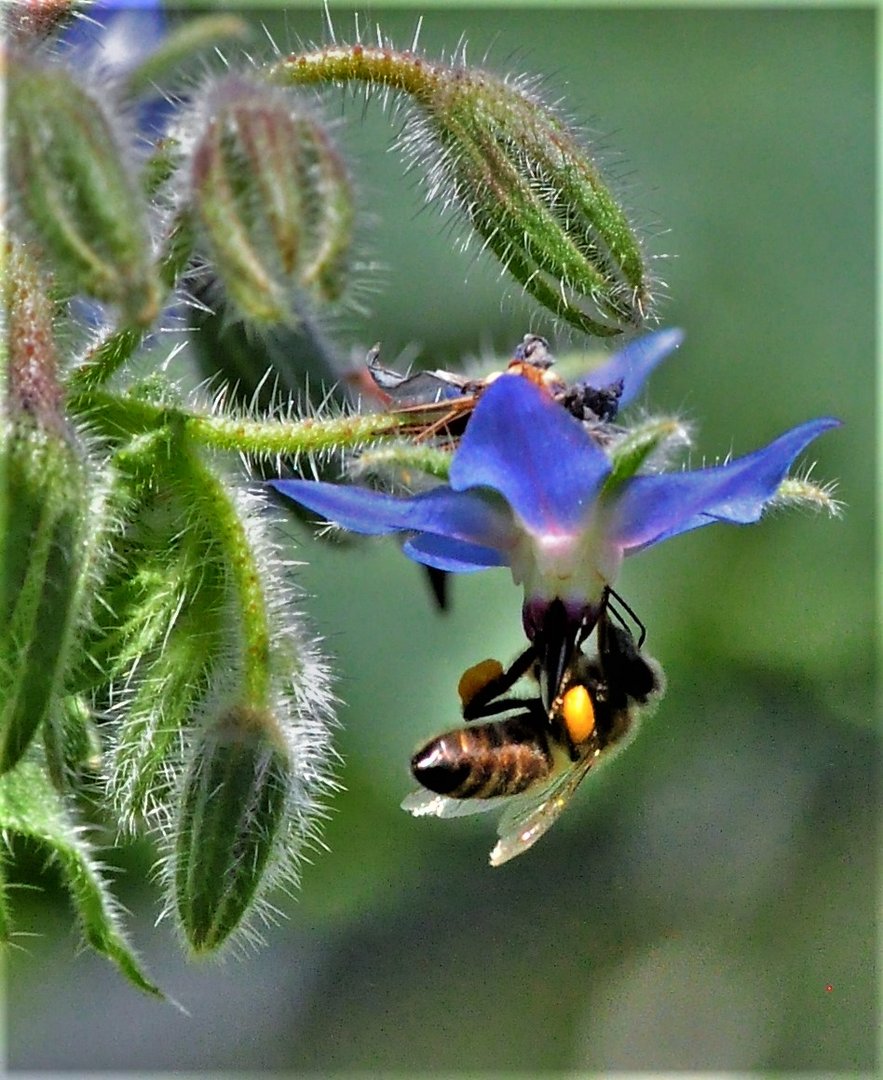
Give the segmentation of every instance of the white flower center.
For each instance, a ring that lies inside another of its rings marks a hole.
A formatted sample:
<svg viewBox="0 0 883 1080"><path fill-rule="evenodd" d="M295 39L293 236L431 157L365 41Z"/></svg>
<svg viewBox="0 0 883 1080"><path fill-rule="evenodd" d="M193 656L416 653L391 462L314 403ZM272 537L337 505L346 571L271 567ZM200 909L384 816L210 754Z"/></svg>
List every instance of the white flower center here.
<svg viewBox="0 0 883 1080"><path fill-rule="evenodd" d="M539 598L546 600L557 598L571 602L591 604L599 600L605 587L614 581L622 561L622 553L607 541L602 530L591 524L577 532L534 535L525 531L520 534L515 548L511 554L511 568L515 584L523 584L526 599Z"/></svg>

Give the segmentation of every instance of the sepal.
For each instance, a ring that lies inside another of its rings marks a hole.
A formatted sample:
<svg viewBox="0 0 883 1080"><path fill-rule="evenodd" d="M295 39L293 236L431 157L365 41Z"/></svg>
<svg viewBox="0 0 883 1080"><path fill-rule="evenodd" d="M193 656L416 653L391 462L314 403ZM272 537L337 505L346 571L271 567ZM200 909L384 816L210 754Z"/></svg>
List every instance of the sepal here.
<svg viewBox="0 0 883 1080"><path fill-rule="evenodd" d="M106 870L62 796L55 790L42 768L30 757L0 778L0 834L9 841L15 838L22 838L36 844L59 868L62 880L69 893L86 942L99 953L115 964L123 975L140 990L160 998L165 995L149 978L122 928L122 909L112 895L108 886ZM4 906L0 923L9 932L8 912Z"/></svg>

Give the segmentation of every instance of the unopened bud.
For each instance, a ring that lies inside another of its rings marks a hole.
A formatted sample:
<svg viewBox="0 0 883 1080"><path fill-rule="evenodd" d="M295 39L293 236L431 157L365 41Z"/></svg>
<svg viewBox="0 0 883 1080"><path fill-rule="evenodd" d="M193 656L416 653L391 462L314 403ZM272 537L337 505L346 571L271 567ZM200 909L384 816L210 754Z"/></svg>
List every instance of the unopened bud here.
<svg viewBox="0 0 883 1080"><path fill-rule="evenodd" d="M359 83L389 87L410 97L419 113L403 133L402 142L415 167L426 174L430 198L458 206L485 243L527 292L561 318L590 334L609 336L645 321L650 299L646 263L632 227L583 146L558 116L528 86L460 65L431 62L415 53L360 45L334 46L289 57L270 70L274 81L282 84Z"/></svg>
<svg viewBox="0 0 883 1080"><path fill-rule="evenodd" d="M347 173L339 154L320 125L273 87L232 76L215 84L197 108L189 194L206 239L215 272L244 317L268 324L296 319L291 291L300 287L320 303L337 299L343 290L353 224L353 197Z"/></svg>
<svg viewBox="0 0 883 1080"><path fill-rule="evenodd" d="M142 327L150 324L157 314L161 295L152 259L144 206L134 181L121 159L121 146L103 109L60 65L42 66L17 56L9 60L7 83L7 161L12 195L23 223L42 247L62 287L121 307L127 320Z"/></svg>
<svg viewBox="0 0 883 1080"><path fill-rule="evenodd" d="M85 454L61 414L61 396L56 377L56 359L50 308L33 265L21 247L12 246L8 249L4 296L8 312L9 371L0 450L0 774L15 766L61 693L66 664L80 609L89 544L90 484Z"/></svg>
<svg viewBox="0 0 883 1080"><path fill-rule="evenodd" d="M292 780L289 753L273 716L266 710L236 705L198 735L185 778L177 814L177 830L174 863L174 889L177 912L185 937L194 953L208 953L220 947L240 923L263 886L284 826Z"/></svg>

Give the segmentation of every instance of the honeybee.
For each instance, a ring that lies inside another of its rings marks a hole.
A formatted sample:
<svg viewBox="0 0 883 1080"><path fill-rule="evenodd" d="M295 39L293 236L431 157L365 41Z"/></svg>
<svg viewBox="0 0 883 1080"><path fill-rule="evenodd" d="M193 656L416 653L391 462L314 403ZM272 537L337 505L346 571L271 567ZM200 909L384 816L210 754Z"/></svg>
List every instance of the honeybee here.
<svg viewBox="0 0 883 1080"><path fill-rule="evenodd" d="M597 624L598 652L590 657L577 648L566 670L550 708L545 709L540 696L525 700L491 697L498 685L512 684L535 659L530 649L505 673L498 661L484 661L467 670L459 683L465 718L518 709L513 715L456 729L430 740L412 757L411 772L423 788L405 798L402 806L416 816L451 817L502 809L498 827L499 841L490 853L490 864L495 867L525 852L554 824L589 771L634 735L638 713L664 693L664 677L658 663L642 654L628 629L612 622L606 610Z"/></svg>

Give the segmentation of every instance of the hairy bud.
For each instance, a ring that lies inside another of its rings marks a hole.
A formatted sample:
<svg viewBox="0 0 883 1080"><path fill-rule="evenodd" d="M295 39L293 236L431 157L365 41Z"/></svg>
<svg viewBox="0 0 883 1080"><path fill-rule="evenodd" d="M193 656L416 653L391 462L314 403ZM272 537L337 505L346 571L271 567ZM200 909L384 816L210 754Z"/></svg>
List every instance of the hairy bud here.
<svg viewBox="0 0 883 1080"><path fill-rule="evenodd" d="M255 900L284 823L292 777L287 748L273 716L267 710L237 706L226 711L219 720L207 727L196 740L180 799L175 850L174 883L177 911L186 939L194 952L211 952L220 946L233 932Z"/></svg>
<svg viewBox="0 0 883 1080"><path fill-rule="evenodd" d="M459 207L484 242L528 293L561 318L589 334L608 336L644 322L650 301L646 263L632 228L578 138L524 82L510 81L465 65L431 62L415 53L358 44L325 48L287 58L272 69L271 76L278 83L362 82L404 93L418 109L403 132L402 143L414 166L426 173L430 198Z"/></svg>
<svg viewBox="0 0 883 1080"><path fill-rule="evenodd" d="M300 288L318 302L331 302L342 294L353 225L353 196L348 176L341 158L321 126L274 88L235 75L214 84L195 110L189 189L185 195L195 209L214 269L230 297L246 318L269 324L295 320L291 290Z"/></svg>
<svg viewBox="0 0 883 1080"><path fill-rule="evenodd" d="M42 66L14 55L9 62L7 84L7 155L13 200L27 229L41 244L62 288L121 306L126 320L138 326L148 326L157 315L161 294L153 263L144 207L135 185L121 158L121 148L108 118L98 102L58 65Z"/></svg>
<svg viewBox="0 0 883 1080"><path fill-rule="evenodd" d="M60 696L69 650L80 608L89 550L90 478L83 450L62 416L50 307L32 262L20 245L11 245L7 252L7 272L4 295L8 312L9 369L0 451L0 773L13 768Z"/></svg>

